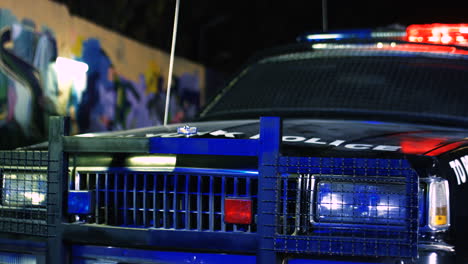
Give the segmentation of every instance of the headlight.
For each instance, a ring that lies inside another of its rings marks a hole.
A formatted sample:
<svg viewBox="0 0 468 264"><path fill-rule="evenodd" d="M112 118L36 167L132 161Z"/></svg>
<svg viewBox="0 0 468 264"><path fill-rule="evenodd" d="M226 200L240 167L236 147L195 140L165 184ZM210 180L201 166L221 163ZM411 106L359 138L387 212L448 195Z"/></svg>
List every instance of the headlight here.
<svg viewBox="0 0 468 264"><path fill-rule="evenodd" d="M2 176L2 197L1 201L3 206L23 207L24 206L41 206L45 205L47 190L47 177L45 173L43 174L35 173L19 172L17 173L3 173Z"/></svg>
<svg viewBox="0 0 468 264"><path fill-rule="evenodd" d="M382 184L366 183L338 182L320 181L317 187L317 200L314 221L318 223L326 223L335 222L355 224L364 224L404 225L407 217L407 205L406 188L404 184Z"/></svg>

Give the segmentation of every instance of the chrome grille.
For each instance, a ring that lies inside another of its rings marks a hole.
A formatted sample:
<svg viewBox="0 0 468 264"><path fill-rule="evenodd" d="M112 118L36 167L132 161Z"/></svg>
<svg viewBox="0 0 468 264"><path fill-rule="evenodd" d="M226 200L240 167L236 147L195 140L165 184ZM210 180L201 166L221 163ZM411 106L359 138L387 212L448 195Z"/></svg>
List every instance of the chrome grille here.
<svg viewBox="0 0 468 264"><path fill-rule="evenodd" d="M103 225L145 228L223 232L256 232L256 224L247 225L227 224L223 221L224 197L252 197L256 210L257 179L241 175L217 175L184 173L122 172L118 171L98 172L80 171L73 176L71 190L91 190L95 192L95 213L87 219L81 219L88 222Z"/></svg>

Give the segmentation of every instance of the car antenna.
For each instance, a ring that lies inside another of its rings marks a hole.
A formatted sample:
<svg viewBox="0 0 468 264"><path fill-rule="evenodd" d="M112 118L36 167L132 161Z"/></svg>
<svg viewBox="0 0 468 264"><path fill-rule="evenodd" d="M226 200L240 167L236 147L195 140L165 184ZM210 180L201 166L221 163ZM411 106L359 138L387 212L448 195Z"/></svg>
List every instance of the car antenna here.
<svg viewBox="0 0 468 264"><path fill-rule="evenodd" d="M327 0L322 0L322 28L323 32L327 32L328 30L328 25L327 8Z"/></svg>
<svg viewBox="0 0 468 264"><path fill-rule="evenodd" d="M166 92L166 101L165 105L164 122L164 126L166 126L167 125L169 112L170 96L172 79L173 66L176 41L178 22L179 8L180 0L176 0L176 4L175 11L173 29L172 41L170 59L169 65L168 80L167 84L168 84Z"/></svg>

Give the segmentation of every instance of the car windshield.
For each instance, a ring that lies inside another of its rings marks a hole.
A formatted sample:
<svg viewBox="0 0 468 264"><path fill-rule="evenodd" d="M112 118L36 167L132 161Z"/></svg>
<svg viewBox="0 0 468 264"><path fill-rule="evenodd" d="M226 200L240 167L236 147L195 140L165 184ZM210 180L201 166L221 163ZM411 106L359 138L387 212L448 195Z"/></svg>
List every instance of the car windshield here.
<svg viewBox="0 0 468 264"><path fill-rule="evenodd" d="M337 49L329 50L303 51L264 58L249 66L230 83L201 113L201 119L242 118L254 118L264 115L323 117L345 117L375 119L406 119L410 121L427 121L431 123L438 122L468 126L468 61L465 56L459 56L436 53L364 49L351 50Z"/></svg>

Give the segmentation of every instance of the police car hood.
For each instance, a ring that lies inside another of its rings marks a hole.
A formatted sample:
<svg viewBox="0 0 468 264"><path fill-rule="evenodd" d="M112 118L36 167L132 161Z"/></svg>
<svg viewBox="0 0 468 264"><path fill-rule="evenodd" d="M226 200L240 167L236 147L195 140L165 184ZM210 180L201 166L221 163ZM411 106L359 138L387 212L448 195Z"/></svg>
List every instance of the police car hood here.
<svg viewBox="0 0 468 264"><path fill-rule="evenodd" d="M402 154L436 156L467 143L468 130L455 128L402 123L393 123L370 121L331 120L309 119L284 119L282 129L282 151L289 155L344 156L368 155L377 156L398 156ZM106 137L186 137L177 133L177 128L188 125L197 128L197 134L191 137L204 138L252 139L259 139L259 120L232 120L228 121L220 121L200 122L143 128L109 133L87 134L78 136Z"/></svg>

